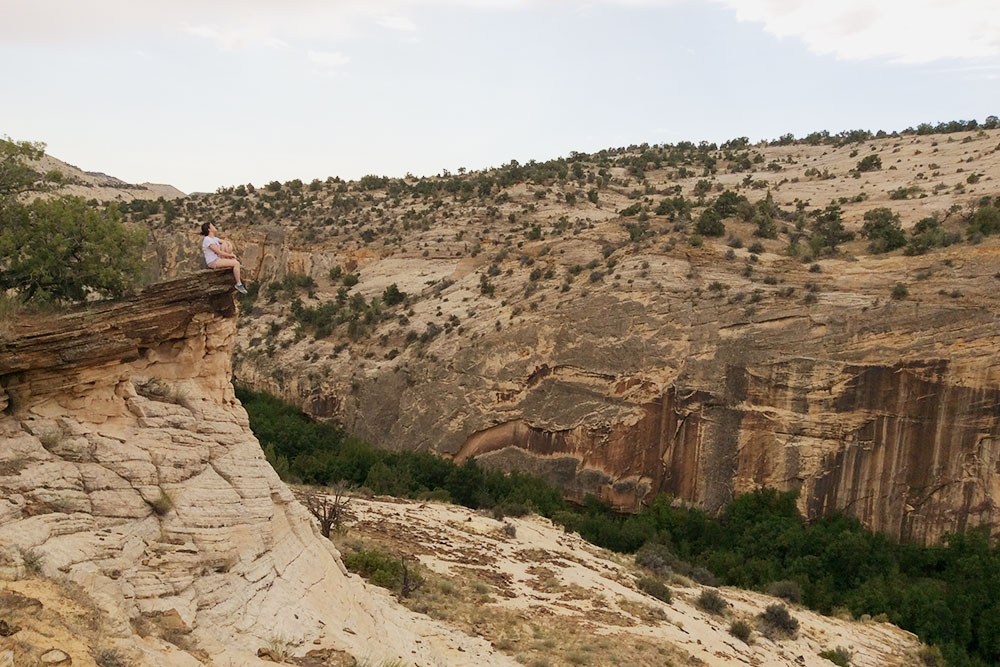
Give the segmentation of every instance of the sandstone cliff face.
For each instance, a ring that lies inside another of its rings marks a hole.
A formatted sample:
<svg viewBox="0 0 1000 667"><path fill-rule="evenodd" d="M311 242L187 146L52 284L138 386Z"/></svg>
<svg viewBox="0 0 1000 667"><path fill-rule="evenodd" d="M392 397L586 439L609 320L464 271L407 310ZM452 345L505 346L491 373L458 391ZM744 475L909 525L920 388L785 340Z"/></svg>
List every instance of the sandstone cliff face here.
<svg viewBox="0 0 1000 667"><path fill-rule="evenodd" d="M948 532L997 521L1000 409L998 304L993 288L997 247L949 252L938 282L910 283L911 298L901 301L888 298L894 283L939 264L943 257L825 262L822 274L811 274L795 262L764 254L754 272L780 276L783 284L767 286L731 273L718 250L629 256L615 285L552 293L543 309L522 310L518 283L498 285L504 297L476 298L478 273L463 274L456 260L451 287L411 304L409 327L415 330L459 312L462 325L393 358L338 349L325 341L293 340L291 331L279 336L278 362L259 353L262 332L274 319L264 316L241 333L236 372L241 381L285 396L319 417L335 417L351 431L382 446L430 450L458 458L475 457L485 464L535 471L561 484L574 499L592 492L624 508L633 508L661 492L715 511L735 495L764 486L800 490L800 507L809 517L843 510L871 527L904 540L933 543ZM960 303L937 295L943 286L961 285L966 298ZM388 337L398 346L402 328L389 323L371 335ZM380 281L380 261L365 266L366 280ZM757 293L752 309L734 296ZM816 303L801 298L815 284ZM717 281L728 285L721 293L707 289ZM791 299L780 295L790 286L797 291Z"/></svg>
<svg viewBox="0 0 1000 667"><path fill-rule="evenodd" d="M999 406L997 242L933 250L924 256L870 256L860 235L833 257L816 258L816 271L786 253L799 234L788 216L840 202L846 228L859 233L866 211L883 206L899 213L904 231L931 214L964 240L964 219L980 197L998 194L1000 130L959 135L890 137L856 145L755 147L754 172L730 172L723 151L714 176L673 164L646 165L639 179L623 154L579 164L583 177L518 182L475 197L474 190L407 191L345 183L265 192L242 198L214 194L194 202L192 219L179 228L153 225L165 272L198 265L196 222L212 216L238 244L251 277L264 284L296 272L316 279L315 292L269 294L265 287L237 335L235 369L238 381L279 395L383 447L417 449L537 472L559 482L574 499L592 492L624 508L634 508L660 491L715 511L734 495L763 486L800 490L800 507L809 517L840 510L898 538L931 543L950 531L996 522ZM678 193L705 204L724 188L763 200L763 186L786 215L774 239L755 237L753 224L729 217L725 226L745 247L728 247L724 238L690 246L690 224L656 212L663 197ZM333 305L342 285L327 278L334 265L361 276L347 297L377 298L390 283L410 295L407 303L360 327L349 302L338 306L345 315L331 334L314 341L307 327L298 332L289 304L297 295L308 308ZM861 152L880 155L886 167L878 172L851 175ZM890 298L897 282L908 286L908 299ZM638 205L644 213L625 217L617 212ZM585 199L590 187L599 191L598 203Z"/></svg>
<svg viewBox="0 0 1000 667"><path fill-rule="evenodd" d="M259 647L277 643L297 653L328 647L362 657L457 664L491 661L488 647L426 623L419 627L412 616L344 571L335 548L318 534L309 517L266 462L232 390L230 356L236 329L231 276L205 272L151 288L129 302L96 308L40 326L21 327L0 348L0 578L17 578L31 568L81 584L111 616L110 634L143 664L197 664L191 654L175 650L155 637L182 635L216 663L251 664Z"/></svg>

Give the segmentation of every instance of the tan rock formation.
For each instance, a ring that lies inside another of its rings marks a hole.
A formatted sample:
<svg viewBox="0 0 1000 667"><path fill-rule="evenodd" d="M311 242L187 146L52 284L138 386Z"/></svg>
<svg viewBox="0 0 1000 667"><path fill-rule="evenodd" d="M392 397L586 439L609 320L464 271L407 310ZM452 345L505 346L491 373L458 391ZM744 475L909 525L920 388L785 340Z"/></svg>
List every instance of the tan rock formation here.
<svg viewBox="0 0 1000 667"><path fill-rule="evenodd" d="M998 359L998 244L966 245L966 220L981 198L1000 194L1000 129L940 135L904 135L831 145L749 146L748 167L734 168L734 151L715 151L714 173L679 151L636 168L643 146L568 164L581 176L558 178L552 172L504 185L497 171L379 187L346 182L264 190L242 198L221 193L192 200L185 220L161 225L150 219L166 272L197 264L196 221L211 216L236 240L252 276L265 283L291 273L307 273L319 283L313 294L262 294L238 335L235 371L240 382L281 395L319 417L333 419L380 447L416 449L544 473L577 498L593 492L623 507L634 507L658 491L715 510L735 494L763 486L800 490L800 508L810 516L842 510L898 538L926 542L979 523L996 524L1000 363ZM860 234L837 253L803 262L787 255L791 245L806 253L810 220L832 202L842 207L845 228L860 233L865 213L882 206L898 213L904 231L931 214L961 243L920 256L872 255ZM724 238L691 245L691 223L658 212L660 203L679 192L698 210L726 188L756 202L770 196L783 213L775 218L777 238L758 238L753 224L733 215L724 222L734 247ZM307 307L335 304L340 285L327 278L332 265L361 275L349 294L369 301L394 282L410 301L362 327L347 303L332 334L313 341L307 326L299 332L289 304L297 295ZM880 155L884 168L860 174L856 164L867 155ZM897 282L910 292L905 300L890 297ZM638 205L641 214L618 215Z"/></svg>
<svg viewBox="0 0 1000 667"><path fill-rule="evenodd" d="M281 363L251 351L271 318L249 326L241 339L237 373L241 381L285 396L319 417L336 417L352 432L386 447L432 450L459 460L472 456L486 464L533 471L560 483L574 499L591 492L628 509L662 492L716 511L735 495L765 486L800 490L800 507L809 517L841 510L897 538L932 543L948 532L998 520L1000 448L1000 332L994 274L1000 250L993 246L940 253L934 258L827 261L820 275L772 255L763 255L755 271L783 278L772 287L728 273L716 251L689 252L687 257L640 254L625 261L618 290L607 287L549 295L551 306L518 312L518 287L503 288L505 297L462 303L475 289L477 273L458 280L444 293L414 303L409 320L413 331L440 319L438 306L463 315L461 332L445 333L392 359L360 359L321 341L292 341L292 331L279 337ZM934 295L941 283L912 283L909 300L887 298L900 276L925 270L943 259L952 263L950 284L961 284L968 298L961 303ZM818 303L779 296L789 286L804 295L810 281L818 284ZM733 296L756 290L762 295L751 310ZM725 294L706 289L716 281L729 283ZM377 279L378 263L365 268L368 281ZM391 323L372 335L397 336Z"/></svg>
<svg viewBox="0 0 1000 667"><path fill-rule="evenodd" d="M150 288L129 302L98 307L48 323L16 327L14 337L0 344L0 393L7 405L0 417L0 578L12 579L33 571L79 583L108 614L110 635L145 664L192 664L191 654L164 650L133 635L131 625L141 634L184 640L220 664L256 664L258 648L271 644L291 653L326 647L373 659L400 659L407 663L497 664L486 645L415 617L344 571L337 553L266 462L230 384L230 355L236 329L231 276L205 272Z"/></svg>

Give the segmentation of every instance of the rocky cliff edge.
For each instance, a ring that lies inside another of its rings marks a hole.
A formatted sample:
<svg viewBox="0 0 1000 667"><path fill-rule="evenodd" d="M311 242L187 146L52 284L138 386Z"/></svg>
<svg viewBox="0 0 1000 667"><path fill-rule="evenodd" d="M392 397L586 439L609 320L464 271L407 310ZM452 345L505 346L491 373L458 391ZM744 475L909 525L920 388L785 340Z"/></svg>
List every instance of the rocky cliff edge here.
<svg viewBox="0 0 1000 667"><path fill-rule="evenodd" d="M490 654L488 646L418 619L344 570L335 547L319 536L309 517L267 463L230 384L232 347L236 328L231 276L205 271L152 287L126 302L95 307L51 320L17 325L0 345L0 579L10 582L33 573L82 588L107 617L102 642L118 646L140 664L198 664L197 657L218 664L255 664L258 648L270 646L295 655L326 650L374 660L402 660L408 664L499 664L508 659Z"/></svg>

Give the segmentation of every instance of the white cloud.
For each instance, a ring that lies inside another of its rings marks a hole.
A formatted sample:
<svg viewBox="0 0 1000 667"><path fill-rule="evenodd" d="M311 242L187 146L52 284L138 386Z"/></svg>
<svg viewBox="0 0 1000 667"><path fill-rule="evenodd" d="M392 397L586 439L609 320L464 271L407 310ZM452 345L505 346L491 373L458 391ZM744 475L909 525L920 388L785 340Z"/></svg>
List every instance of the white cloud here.
<svg viewBox="0 0 1000 667"><path fill-rule="evenodd" d="M375 22L382 27L403 32L415 32L417 28L416 24L410 19L404 16L396 15L385 15Z"/></svg>
<svg viewBox="0 0 1000 667"><path fill-rule="evenodd" d="M734 10L738 20L762 23L766 31L780 38L790 37L801 39L812 52L848 60L885 59L905 63L923 63L945 59L979 59L1000 57L1000 3L994 0L840 0L833 2L827 0L714 0Z"/></svg>
<svg viewBox="0 0 1000 667"><path fill-rule="evenodd" d="M198 25L196 26L185 26L185 31L189 34L207 39L215 44L216 48L222 51L232 51L256 47L279 48L288 47L287 43L276 37L263 33L258 29L251 27L221 29L207 25Z"/></svg>
<svg viewBox="0 0 1000 667"><path fill-rule="evenodd" d="M64 44L107 40L110 36L183 30L206 39L225 50L296 45L300 48L358 38L375 26L405 33L415 33L422 10L439 9L528 12L537 9L573 11L590 7L664 7L708 1L731 9L738 20L760 23L765 31L778 37L799 39L813 52L848 60L887 59L910 64L950 59L977 60L1000 57L1000 0L335 0L286 0L280 4L269 0L146 0L139 2L120 0L4 0L4 20L0 22L0 40L16 42L32 41Z"/></svg>
<svg viewBox="0 0 1000 667"><path fill-rule="evenodd" d="M311 50L307 52L308 60L320 70L328 74L334 74L342 67L350 62L351 58L340 52L317 51Z"/></svg>

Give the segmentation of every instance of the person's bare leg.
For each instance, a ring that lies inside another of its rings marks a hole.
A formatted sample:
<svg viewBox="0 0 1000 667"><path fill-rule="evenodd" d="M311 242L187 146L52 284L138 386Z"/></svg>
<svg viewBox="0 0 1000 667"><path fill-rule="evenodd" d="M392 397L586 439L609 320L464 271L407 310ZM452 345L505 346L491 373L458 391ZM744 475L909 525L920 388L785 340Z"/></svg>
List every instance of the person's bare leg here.
<svg viewBox="0 0 1000 667"><path fill-rule="evenodd" d="M228 268L232 268L233 273L236 284L241 284L241 279L240 264L237 260L225 258L216 260L215 269L219 270Z"/></svg>
<svg viewBox="0 0 1000 667"><path fill-rule="evenodd" d="M222 240L220 248L223 252L236 255L233 244L228 240Z"/></svg>

